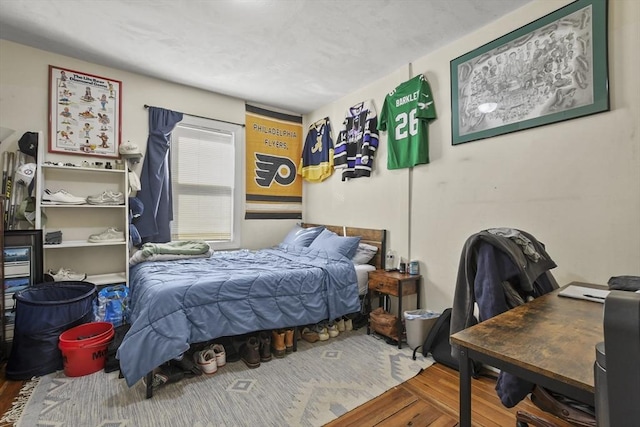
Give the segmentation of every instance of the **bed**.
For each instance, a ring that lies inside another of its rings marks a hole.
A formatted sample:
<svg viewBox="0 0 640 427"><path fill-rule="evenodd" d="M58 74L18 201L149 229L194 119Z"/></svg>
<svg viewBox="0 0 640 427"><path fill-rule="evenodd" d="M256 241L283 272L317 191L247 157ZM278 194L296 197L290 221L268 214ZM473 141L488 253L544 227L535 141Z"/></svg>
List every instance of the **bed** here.
<svg viewBox="0 0 640 427"><path fill-rule="evenodd" d="M130 268L130 328L117 351L121 372L130 387L156 367L188 350L190 345L226 336L240 335L257 331L306 325L360 311L362 296L366 290L366 281L363 293L362 282L367 273L357 272L351 259L331 251L282 243L275 247L257 251L241 250L214 253L210 258L185 259L159 262L142 262ZM322 226L341 236L359 236L361 241L379 249L367 268L380 268L385 244L385 231L350 227ZM306 229L319 226L315 224L301 224ZM147 396L151 398L151 391L148 387Z"/></svg>

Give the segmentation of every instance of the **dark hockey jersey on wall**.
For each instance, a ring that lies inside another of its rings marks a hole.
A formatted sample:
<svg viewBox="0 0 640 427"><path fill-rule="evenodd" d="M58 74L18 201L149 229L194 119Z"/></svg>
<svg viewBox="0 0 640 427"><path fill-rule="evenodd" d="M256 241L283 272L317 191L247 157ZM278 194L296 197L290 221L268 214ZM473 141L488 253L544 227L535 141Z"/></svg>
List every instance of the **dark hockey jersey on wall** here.
<svg viewBox="0 0 640 427"><path fill-rule="evenodd" d="M372 170L375 153L378 147L377 115L372 101L364 101L353 106L348 109L336 143L334 154L334 168L342 170L342 180L361 177L369 177Z"/></svg>

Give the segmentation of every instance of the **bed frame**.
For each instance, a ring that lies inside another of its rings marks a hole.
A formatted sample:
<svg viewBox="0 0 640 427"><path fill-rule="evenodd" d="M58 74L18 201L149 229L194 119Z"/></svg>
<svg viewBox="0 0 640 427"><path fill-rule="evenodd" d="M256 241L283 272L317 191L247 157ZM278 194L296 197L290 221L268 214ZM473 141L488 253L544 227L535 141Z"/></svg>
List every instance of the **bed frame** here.
<svg viewBox="0 0 640 427"><path fill-rule="evenodd" d="M357 236L361 237L361 242L376 246L378 249L377 253L369 263L378 269L382 269L386 250L386 230L382 229L372 229L351 227L327 225L321 224L302 223L301 226L305 228L317 226L321 225L341 236ZM146 374L146 399L152 398L153 394L153 390L152 386L153 380L153 371ZM294 343L293 351L297 351L297 325L294 330Z"/></svg>
<svg viewBox="0 0 640 427"><path fill-rule="evenodd" d="M378 269L382 269L384 265L384 259L386 252L386 230L382 229L374 229L340 226L306 223L302 223L301 226L305 228L318 226L322 226L335 233L342 236L357 236L361 237L361 242L378 247L378 251L374 257L369 263Z"/></svg>

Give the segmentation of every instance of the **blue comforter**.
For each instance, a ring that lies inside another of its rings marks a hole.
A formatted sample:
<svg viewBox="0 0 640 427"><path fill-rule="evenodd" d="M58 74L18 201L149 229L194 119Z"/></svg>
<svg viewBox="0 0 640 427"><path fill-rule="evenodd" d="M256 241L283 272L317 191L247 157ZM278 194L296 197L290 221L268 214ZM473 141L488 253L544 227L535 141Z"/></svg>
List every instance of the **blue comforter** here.
<svg viewBox="0 0 640 427"><path fill-rule="evenodd" d="M146 262L130 267L130 318L131 326L117 352L122 372L129 387L154 368L186 351L191 343L201 342L224 336L239 335L257 331L310 324L356 312L360 309L356 273L352 262L345 257L309 248L282 245L276 248L253 251L244 250L215 253L211 258L156 262Z"/></svg>

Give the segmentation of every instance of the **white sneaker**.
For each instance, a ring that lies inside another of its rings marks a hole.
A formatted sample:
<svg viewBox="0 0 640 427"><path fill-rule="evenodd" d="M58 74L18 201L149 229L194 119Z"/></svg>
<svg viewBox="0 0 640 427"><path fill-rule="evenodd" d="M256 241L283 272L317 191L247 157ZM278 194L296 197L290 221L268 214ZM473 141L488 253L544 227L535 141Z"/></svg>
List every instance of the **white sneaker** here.
<svg viewBox="0 0 640 427"><path fill-rule="evenodd" d="M99 195L90 196L86 199L87 203L93 205L123 205L125 200L124 199L124 193L120 192L105 191Z"/></svg>
<svg viewBox="0 0 640 427"><path fill-rule="evenodd" d="M346 318L345 321L345 330L348 331L352 331L353 329L353 323L352 319L348 318Z"/></svg>
<svg viewBox="0 0 640 427"><path fill-rule="evenodd" d="M207 374L214 374L217 370L217 366L216 355L213 349L207 349L193 353L194 361L202 371Z"/></svg>
<svg viewBox="0 0 640 427"><path fill-rule="evenodd" d="M216 358L216 362L218 367L223 367L226 363L226 353L223 345L221 344L214 344L208 348L214 351Z"/></svg>
<svg viewBox="0 0 640 427"><path fill-rule="evenodd" d="M345 322L344 318L337 319L335 323L339 332L344 332L345 330Z"/></svg>
<svg viewBox="0 0 640 427"><path fill-rule="evenodd" d="M338 328L335 323L330 323L327 328L328 333L331 338L334 338L338 336L339 335L339 331Z"/></svg>
<svg viewBox="0 0 640 427"><path fill-rule="evenodd" d="M321 324L317 324L313 326L312 330L318 334L318 338L320 341L324 341L329 340L330 336L325 326Z"/></svg>
<svg viewBox="0 0 640 427"><path fill-rule="evenodd" d="M63 281L84 281L88 276L84 273L77 273L69 269L60 268L57 272L53 272L50 268L45 275L45 279L52 279L47 281L56 281L54 282Z"/></svg>
<svg viewBox="0 0 640 427"><path fill-rule="evenodd" d="M121 242L125 241L124 232L121 231L112 227L100 233L89 235L88 242L94 243L117 242Z"/></svg>
<svg viewBox="0 0 640 427"><path fill-rule="evenodd" d="M48 204L66 204L77 205L86 204L86 199L79 197L73 195L64 190L59 190L55 192L45 189L42 199L43 203Z"/></svg>

